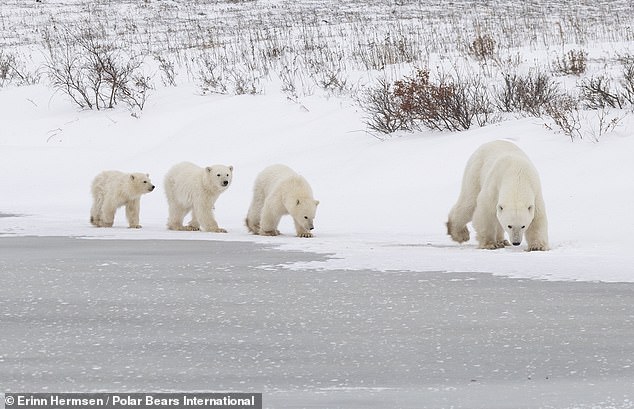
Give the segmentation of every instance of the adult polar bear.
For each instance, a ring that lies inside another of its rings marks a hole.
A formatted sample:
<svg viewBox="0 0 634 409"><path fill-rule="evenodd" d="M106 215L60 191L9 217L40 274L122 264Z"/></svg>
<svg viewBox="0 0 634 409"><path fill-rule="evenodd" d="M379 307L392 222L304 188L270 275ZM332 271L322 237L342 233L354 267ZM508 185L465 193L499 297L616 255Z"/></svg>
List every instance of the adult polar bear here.
<svg viewBox="0 0 634 409"><path fill-rule="evenodd" d="M167 226L171 230L183 230L196 231L201 230L213 232L226 233L225 229L219 227L213 213L214 205L220 194L228 188L232 180L233 166L216 165L201 167L189 162L183 162L173 166L166 175L164 181L169 210L169 214ZM191 211L192 215L191 221L187 226L183 226L183 220L186 214Z"/></svg>
<svg viewBox="0 0 634 409"><path fill-rule="evenodd" d="M525 153L513 143L501 140L487 143L478 148L470 158L465 168L460 196L450 212L447 224L448 234L459 243L469 241L469 232L466 225L472 220L479 244L479 248L488 249L502 248L510 243L503 238L505 230L513 246L520 245L524 235L528 244L527 251L543 251L548 249L547 217L538 172Z"/></svg>
<svg viewBox="0 0 634 409"><path fill-rule="evenodd" d="M275 236L281 234L277 228L282 216L288 214L292 216L298 237L312 237L313 223L319 201L314 199L311 187L305 179L290 168L284 165L277 164L265 168L257 177L254 185L253 198L247 214L246 224L250 232L262 235Z"/></svg>

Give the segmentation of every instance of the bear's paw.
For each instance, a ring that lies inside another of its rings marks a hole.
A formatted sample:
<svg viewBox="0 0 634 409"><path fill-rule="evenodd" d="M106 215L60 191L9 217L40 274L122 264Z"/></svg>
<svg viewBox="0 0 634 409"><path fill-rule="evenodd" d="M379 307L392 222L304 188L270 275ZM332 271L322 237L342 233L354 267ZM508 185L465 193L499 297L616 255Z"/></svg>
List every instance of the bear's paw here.
<svg viewBox="0 0 634 409"><path fill-rule="evenodd" d="M456 228L449 220L446 225L447 225L447 231L453 240L459 243L467 242L470 238L470 234L468 229L465 225L461 228Z"/></svg>
<svg viewBox="0 0 634 409"><path fill-rule="evenodd" d="M537 242L539 243L530 243L527 248L526 251L530 252L533 251L546 251L548 250L548 246L546 244Z"/></svg>

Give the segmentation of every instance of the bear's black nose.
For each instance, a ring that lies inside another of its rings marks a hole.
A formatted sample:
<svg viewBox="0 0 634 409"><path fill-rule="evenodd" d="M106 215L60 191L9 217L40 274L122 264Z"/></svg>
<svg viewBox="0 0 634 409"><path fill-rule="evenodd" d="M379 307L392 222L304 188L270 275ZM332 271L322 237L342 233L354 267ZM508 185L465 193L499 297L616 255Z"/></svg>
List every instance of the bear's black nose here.
<svg viewBox="0 0 634 409"><path fill-rule="evenodd" d="M513 242L512 244L515 246L518 246L522 243L518 242Z"/></svg>
<svg viewBox="0 0 634 409"><path fill-rule="evenodd" d="M223 186L227 186L228 185L228 181L223 181L222 184Z"/></svg>
<svg viewBox="0 0 634 409"><path fill-rule="evenodd" d="M153 191L155 188L155 186L151 186L150 191Z"/></svg>

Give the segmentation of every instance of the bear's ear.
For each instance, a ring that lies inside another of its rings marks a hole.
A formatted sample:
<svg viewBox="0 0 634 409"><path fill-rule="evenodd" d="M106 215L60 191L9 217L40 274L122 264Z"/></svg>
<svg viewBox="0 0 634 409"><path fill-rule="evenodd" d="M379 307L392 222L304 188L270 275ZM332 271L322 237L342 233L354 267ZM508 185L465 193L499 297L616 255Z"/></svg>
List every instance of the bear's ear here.
<svg viewBox="0 0 634 409"><path fill-rule="evenodd" d="M503 211L503 206L502 205L498 205L498 207L497 205L498 211Z"/></svg>
<svg viewBox="0 0 634 409"><path fill-rule="evenodd" d="M212 172L212 168L213 167L209 166L207 168L206 166L206 171L210 173Z"/></svg>
<svg viewBox="0 0 634 409"><path fill-rule="evenodd" d="M233 166L234 165L230 165L229 168L229 169L232 173L234 168Z"/></svg>
<svg viewBox="0 0 634 409"><path fill-rule="evenodd" d="M130 174L130 180L134 180L135 178L133 174Z"/></svg>
<svg viewBox="0 0 634 409"><path fill-rule="evenodd" d="M146 173L146 175L149 179L150 176L149 173Z"/></svg>
<svg viewBox="0 0 634 409"><path fill-rule="evenodd" d="M315 202L314 200L315 206L319 205L320 201L319 203L319 200L315 200Z"/></svg>
<svg viewBox="0 0 634 409"><path fill-rule="evenodd" d="M299 206L300 204L300 200L298 199L297 198L296 206Z"/></svg>
<svg viewBox="0 0 634 409"><path fill-rule="evenodd" d="M529 213L530 212L533 211L534 206L532 205L531 204L528 208Z"/></svg>

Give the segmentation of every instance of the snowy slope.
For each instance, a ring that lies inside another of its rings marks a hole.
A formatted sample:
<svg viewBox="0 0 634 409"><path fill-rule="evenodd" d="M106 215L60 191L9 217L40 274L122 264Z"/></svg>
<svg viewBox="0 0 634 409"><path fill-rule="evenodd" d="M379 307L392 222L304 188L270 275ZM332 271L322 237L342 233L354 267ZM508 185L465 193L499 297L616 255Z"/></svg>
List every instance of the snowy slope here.
<svg viewBox="0 0 634 409"><path fill-rule="evenodd" d="M634 281L634 258L628 236L633 226L634 191L632 187L634 140L634 122L631 115L598 142L571 139L546 127L544 120L534 118L514 119L460 133L431 132L402 134L382 140L366 132L363 115L357 105L343 98L312 96L295 103L273 93L256 96L201 95L191 86L156 89L139 119L124 109L97 112L79 111L44 85L4 88L0 93L0 213L20 214L24 217L0 217L0 235L75 236L88 238L227 240L253 241L279 244L282 248L331 253L332 260L305 264L303 268L400 270L407 271L489 272L502 275L560 280ZM459 246L445 235L446 216L458 195L463 168L469 155L482 143L501 138L511 139L526 151L540 171L548 213L552 251L525 253L524 247L489 251L476 249L475 240ZM259 237L248 234L243 224L254 178L263 167L276 162L289 164L310 181L320 202L314 239L294 238L291 220L283 220L281 237ZM234 183L216 204L216 218L229 234L166 231L167 205L161 188L164 175L172 164L185 160L202 165L218 163L235 165ZM142 198L141 230L127 230L123 210L118 211L114 229L99 229L89 226L90 182L99 171L108 169L149 172L158 190Z"/></svg>

